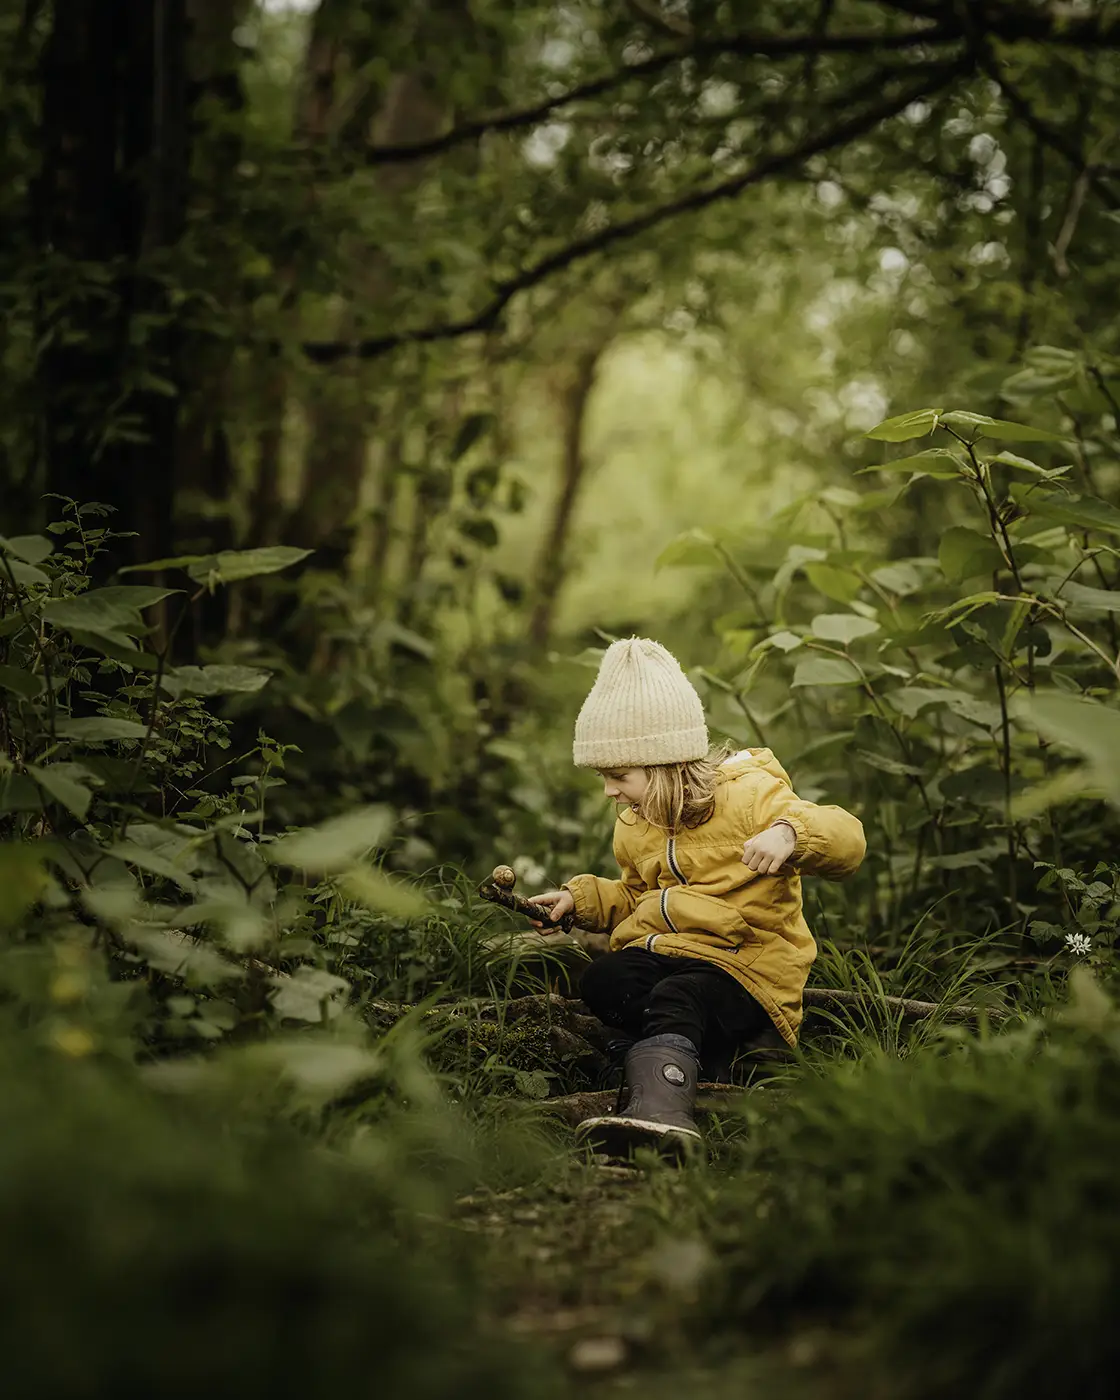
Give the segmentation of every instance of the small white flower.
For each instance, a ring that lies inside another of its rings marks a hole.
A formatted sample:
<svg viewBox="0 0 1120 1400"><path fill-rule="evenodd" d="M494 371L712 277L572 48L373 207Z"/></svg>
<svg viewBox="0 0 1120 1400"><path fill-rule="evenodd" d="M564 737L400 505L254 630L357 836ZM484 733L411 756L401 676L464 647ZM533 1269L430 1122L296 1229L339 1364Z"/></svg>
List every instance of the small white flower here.
<svg viewBox="0 0 1120 1400"><path fill-rule="evenodd" d="M1067 950L1074 955L1080 956L1088 954L1092 947L1091 939L1086 935L1079 933L1068 933L1065 938Z"/></svg>
<svg viewBox="0 0 1120 1400"><path fill-rule="evenodd" d="M547 870L530 856L518 856L510 863L517 876L524 884L535 886L544 883L547 877Z"/></svg>

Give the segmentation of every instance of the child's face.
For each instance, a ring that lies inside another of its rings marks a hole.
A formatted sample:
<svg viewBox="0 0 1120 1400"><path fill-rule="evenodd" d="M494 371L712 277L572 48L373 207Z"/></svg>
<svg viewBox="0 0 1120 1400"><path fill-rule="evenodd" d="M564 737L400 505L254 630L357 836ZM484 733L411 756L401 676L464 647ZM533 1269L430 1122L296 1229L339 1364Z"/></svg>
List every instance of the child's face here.
<svg viewBox="0 0 1120 1400"><path fill-rule="evenodd" d="M640 802L646 791L649 780L645 768L632 768L633 769L597 770L604 781L604 792L607 797L619 802L624 802L634 805Z"/></svg>

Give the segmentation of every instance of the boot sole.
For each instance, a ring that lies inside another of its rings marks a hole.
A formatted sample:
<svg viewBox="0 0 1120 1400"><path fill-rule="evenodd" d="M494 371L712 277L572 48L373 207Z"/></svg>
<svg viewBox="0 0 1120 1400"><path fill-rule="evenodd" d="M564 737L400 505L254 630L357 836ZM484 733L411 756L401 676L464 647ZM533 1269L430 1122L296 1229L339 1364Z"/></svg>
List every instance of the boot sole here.
<svg viewBox="0 0 1120 1400"><path fill-rule="evenodd" d="M624 1161L628 1160L640 1149L652 1149L668 1160L680 1162L702 1146L702 1136L698 1131L665 1125L654 1121L611 1115L586 1120L577 1126L576 1141L579 1146L590 1148L593 1152Z"/></svg>

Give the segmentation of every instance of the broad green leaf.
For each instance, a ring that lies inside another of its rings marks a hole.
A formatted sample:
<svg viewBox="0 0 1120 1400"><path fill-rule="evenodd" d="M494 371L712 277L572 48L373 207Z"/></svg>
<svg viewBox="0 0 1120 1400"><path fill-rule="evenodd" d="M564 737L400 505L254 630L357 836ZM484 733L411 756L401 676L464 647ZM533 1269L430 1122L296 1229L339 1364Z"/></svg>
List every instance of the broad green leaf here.
<svg viewBox="0 0 1120 1400"><path fill-rule="evenodd" d="M8 537L0 536L0 551L14 556L28 565L37 565L52 553L53 546L50 540L40 535L24 535Z"/></svg>
<svg viewBox="0 0 1120 1400"><path fill-rule="evenodd" d="M1056 491L1048 492L1037 489L1032 490L1027 483L1012 483L1008 491L1012 498L1031 512L1069 527L1097 531L1113 535L1120 535L1120 509L1096 497L1069 495Z"/></svg>
<svg viewBox="0 0 1120 1400"><path fill-rule="evenodd" d="M108 849L110 854L149 873L159 875L187 890L195 889L195 882L187 870L167 855L132 840L124 840L112 844Z"/></svg>
<svg viewBox="0 0 1120 1400"><path fill-rule="evenodd" d="M803 638L787 630L782 630L764 638L752 649L756 652L769 648L776 648L787 653L795 649L803 644Z"/></svg>
<svg viewBox="0 0 1120 1400"><path fill-rule="evenodd" d="M496 522L488 516L480 515L461 520L457 527L460 534L466 538L471 539L485 549L493 549L501 542Z"/></svg>
<svg viewBox="0 0 1120 1400"><path fill-rule="evenodd" d="M308 557L313 551L289 546L267 546L248 550L226 551L208 555L188 555L164 558L140 565L128 566L119 570L121 574L140 572L155 572L170 569L185 569L194 581L212 584L226 584L243 579L277 572Z"/></svg>
<svg viewBox="0 0 1120 1400"><path fill-rule="evenodd" d="M492 414L483 412L469 415L460 425L450 452L450 460L457 463L470 449L489 429L495 420Z"/></svg>
<svg viewBox="0 0 1120 1400"><path fill-rule="evenodd" d="M940 565L947 578L954 582L960 582L967 578L989 573L1003 567L1002 555L991 539L967 527L953 525L942 533L938 556Z"/></svg>
<svg viewBox="0 0 1120 1400"><path fill-rule="evenodd" d="M922 771L919 767L907 764L898 759L873 751L859 748L850 751L853 757L868 766L895 776L920 776Z"/></svg>
<svg viewBox="0 0 1120 1400"><path fill-rule="evenodd" d="M1007 451L1002 451L990 459L994 463L1003 464L1032 475L1043 477L1049 477L1049 472L1032 461Z"/></svg>
<svg viewBox="0 0 1120 1400"><path fill-rule="evenodd" d="M359 866L348 871L339 878L340 889L350 899L377 913L382 913L401 918L420 918L431 912L431 905L422 892L414 887L375 867Z"/></svg>
<svg viewBox="0 0 1120 1400"><path fill-rule="evenodd" d="M324 1097L336 1097L354 1084L380 1072L383 1063L375 1051L353 1044L308 1040L305 1034L297 1040L274 1040L249 1047L244 1051L244 1058L248 1065L258 1065L285 1076L302 1090Z"/></svg>
<svg viewBox="0 0 1120 1400"><path fill-rule="evenodd" d="M33 699L43 692L44 686L43 678L27 670L0 663L0 688L26 699Z"/></svg>
<svg viewBox="0 0 1120 1400"><path fill-rule="evenodd" d="M159 668L159 658L141 650L125 633L91 632L78 628L67 628L73 642L99 654L121 661L138 670L153 671Z"/></svg>
<svg viewBox="0 0 1120 1400"><path fill-rule="evenodd" d="M1016 441L1063 442L1063 436L1045 429L1014 423L964 411L951 411L940 416L942 424L955 429L973 441L982 437L1005 441Z"/></svg>
<svg viewBox="0 0 1120 1400"><path fill-rule="evenodd" d="M350 869L358 859L384 843L392 824L391 810L383 806L369 806L326 821L317 826L280 837L264 849L264 853L272 862L320 874L336 874Z"/></svg>
<svg viewBox="0 0 1120 1400"><path fill-rule="evenodd" d="M880 566L870 573L869 577L882 587L901 597L918 591L924 584L925 576L922 570L913 562L903 560Z"/></svg>
<svg viewBox="0 0 1120 1400"><path fill-rule="evenodd" d="M909 718L914 718L926 707L940 704L947 705L950 699L956 692L949 688L906 686L888 693L885 697L892 707Z"/></svg>
<svg viewBox="0 0 1120 1400"><path fill-rule="evenodd" d="M1051 691L1017 696L1016 714L1052 741L1062 744L1086 760L1097 783L1114 805L1120 806L1120 709L1068 694Z"/></svg>
<svg viewBox="0 0 1120 1400"><path fill-rule="evenodd" d="M161 929L131 926L125 934L126 940L136 946L146 962L155 969L181 979L189 985L203 987L219 986L229 981L242 978L245 974L240 967L229 962L212 948L189 935L176 933Z"/></svg>
<svg viewBox="0 0 1120 1400"><path fill-rule="evenodd" d="M892 442L901 442L927 435L936 427L939 416L939 409L926 409L886 419L864 435L870 439Z"/></svg>
<svg viewBox="0 0 1120 1400"><path fill-rule="evenodd" d="M272 672L253 667L234 665L210 665L205 667L191 666L178 667L165 673L161 679L161 687L175 698L185 694L204 696L213 696L236 693L255 693L264 687L271 677Z"/></svg>
<svg viewBox="0 0 1120 1400"><path fill-rule="evenodd" d="M82 595L86 597L95 596L103 602L122 605L129 608L139 610L157 604L167 597L184 592L180 589L166 588L153 585L115 585L99 588L92 594Z"/></svg>
<svg viewBox="0 0 1120 1400"><path fill-rule="evenodd" d="M313 551L309 549L277 545L237 551L223 551L186 567L188 574L196 581L211 584L225 584L278 572L309 557Z"/></svg>
<svg viewBox="0 0 1120 1400"><path fill-rule="evenodd" d="M665 567L698 566L708 566L721 562L716 542L706 531L695 529L684 534L669 543L658 555L654 563L655 571Z"/></svg>
<svg viewBox="0 0 1120 1400"><path fill-rule="evenodd" d="M805 657L798 663L791 685L795 687L815 685L830 686L856 684L862 679L856 667L846 659L820 656Z"/></svg>
<svg viewBox="0 0 1120 1400"><path fill-rule="evenodd" d="M0 586L6 584L10 585L13 578L17 586L24 588L35 586L49 586L50 582L49 576L41 570L16 558L7 556L0 566Z"/></svg>
<svg viewBox="0 0 1120 1400"><path fill-rule="evenodd" d="M870 635L880 630L878 623L867 618L852 614L822 614L813 618L810 625L812 633L821 639L839 642L845 645L860 637Z"/></svg>
<svg viewBox="0 0 1120 1400"><path fill-rule="evenodd" d="M345 1003L351 987L345 979L321 969L300 967L291 976L271 978L273 989L270 998L273 1008L280 1017L314 1023L318 1023L336 1015Z"/></svg>
<svg viewBox="0 0 1120 1400"><path fill-rule="evenodd" d="M1106 793L1094 779L1094 770L1088 766L1079 765L1052 775L1046 780L1025 789L1014 797L1011 806L1011 818L1016 821L1025 821L1035 818L1051 808L1075 800L1103 798Z"/></svg>
<svg viewBox="0 0 1120 1400"><path fill-rule="evenodd" d="M804 565L805 574L814 588L824 596L841 603L850 603L862 589L863 585L858 576L848 570L828 564L814 562Z"/></svg>
<svg viewBox="0 0 1120 1400"><path fill-rule="evenodd" d="M69 630L75 628L91 633L124 636L142 635L147 629L136 607L122 602L104 598L100 589L74 598L48 601L42 605L42 615L50 624Z"/></svg>
<svg viewBox="0 0 1120 1400"><path fill-rule="evenodd" d="M0 844L0 928L11 928L18 924L27 910L46 890L49 880L43 864L46 855L45 842Z"/></svg>
<svg viewBox="0 0 1120 1400"><path fill-rule="evenodd" d="M1060 592L1055 595L1055 601L1068 603L1079 609L1101 612L1120 612L1120 590L1102 589L1083 585L1071 580L1063 585Z"/></svg>
<svg viewBox="0 0 1120 1400"><path fill-rule="evenodd" d="M111 741L143 739L147 732L146 726L136 721L106 716L61 719L56 725L56 732L59 738L80 742L97 743Z"/></svg>
<svg viewBox="0 0 1120 1400"><path fill-rule="evenodd" d="M78 820L84 820L92 798L91 790L76 775L88 776L88 772L79 765L58 764L46 766L29 765L27 770L47 796L65 806Z"/></svg>
<svg viewBox="0 0 1120 1400"><path fill-rule="evenodd" d="M937 467L952 468L945 471L946 479L953 477L967 466L965 459L948 448L935 447L882 464L861 469L856 475L860 475L873 472L888 473L903 471L919 470L928 475L941 475Z"/></svg>
<svg viewBox="0 0 1120 1400"><path fill-rule="evenodd" d="M1005 799L1004 776L999 770L988 765L980 764L967 769L949 774L941 779L939 785L943 796L950 800L965 801L978 806L1001 806Z"/></svg>

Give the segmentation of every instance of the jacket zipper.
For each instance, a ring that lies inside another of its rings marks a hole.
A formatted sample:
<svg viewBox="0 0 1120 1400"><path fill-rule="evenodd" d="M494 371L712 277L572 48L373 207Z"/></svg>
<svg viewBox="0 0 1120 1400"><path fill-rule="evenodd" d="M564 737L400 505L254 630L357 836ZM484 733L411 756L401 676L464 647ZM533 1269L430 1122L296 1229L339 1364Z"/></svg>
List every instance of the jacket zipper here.
<svg viewBox="0 0 1120 1400"><path fill-rule="evenodd" d="M667 840L667 862L672 873L681 885L686 885L687 881L676 859L675 837L670 836ZM661 893L660 906L662 917L669 931L675 934L679 932L671 919L668 910L668 888L664 888Z"/></svg>

